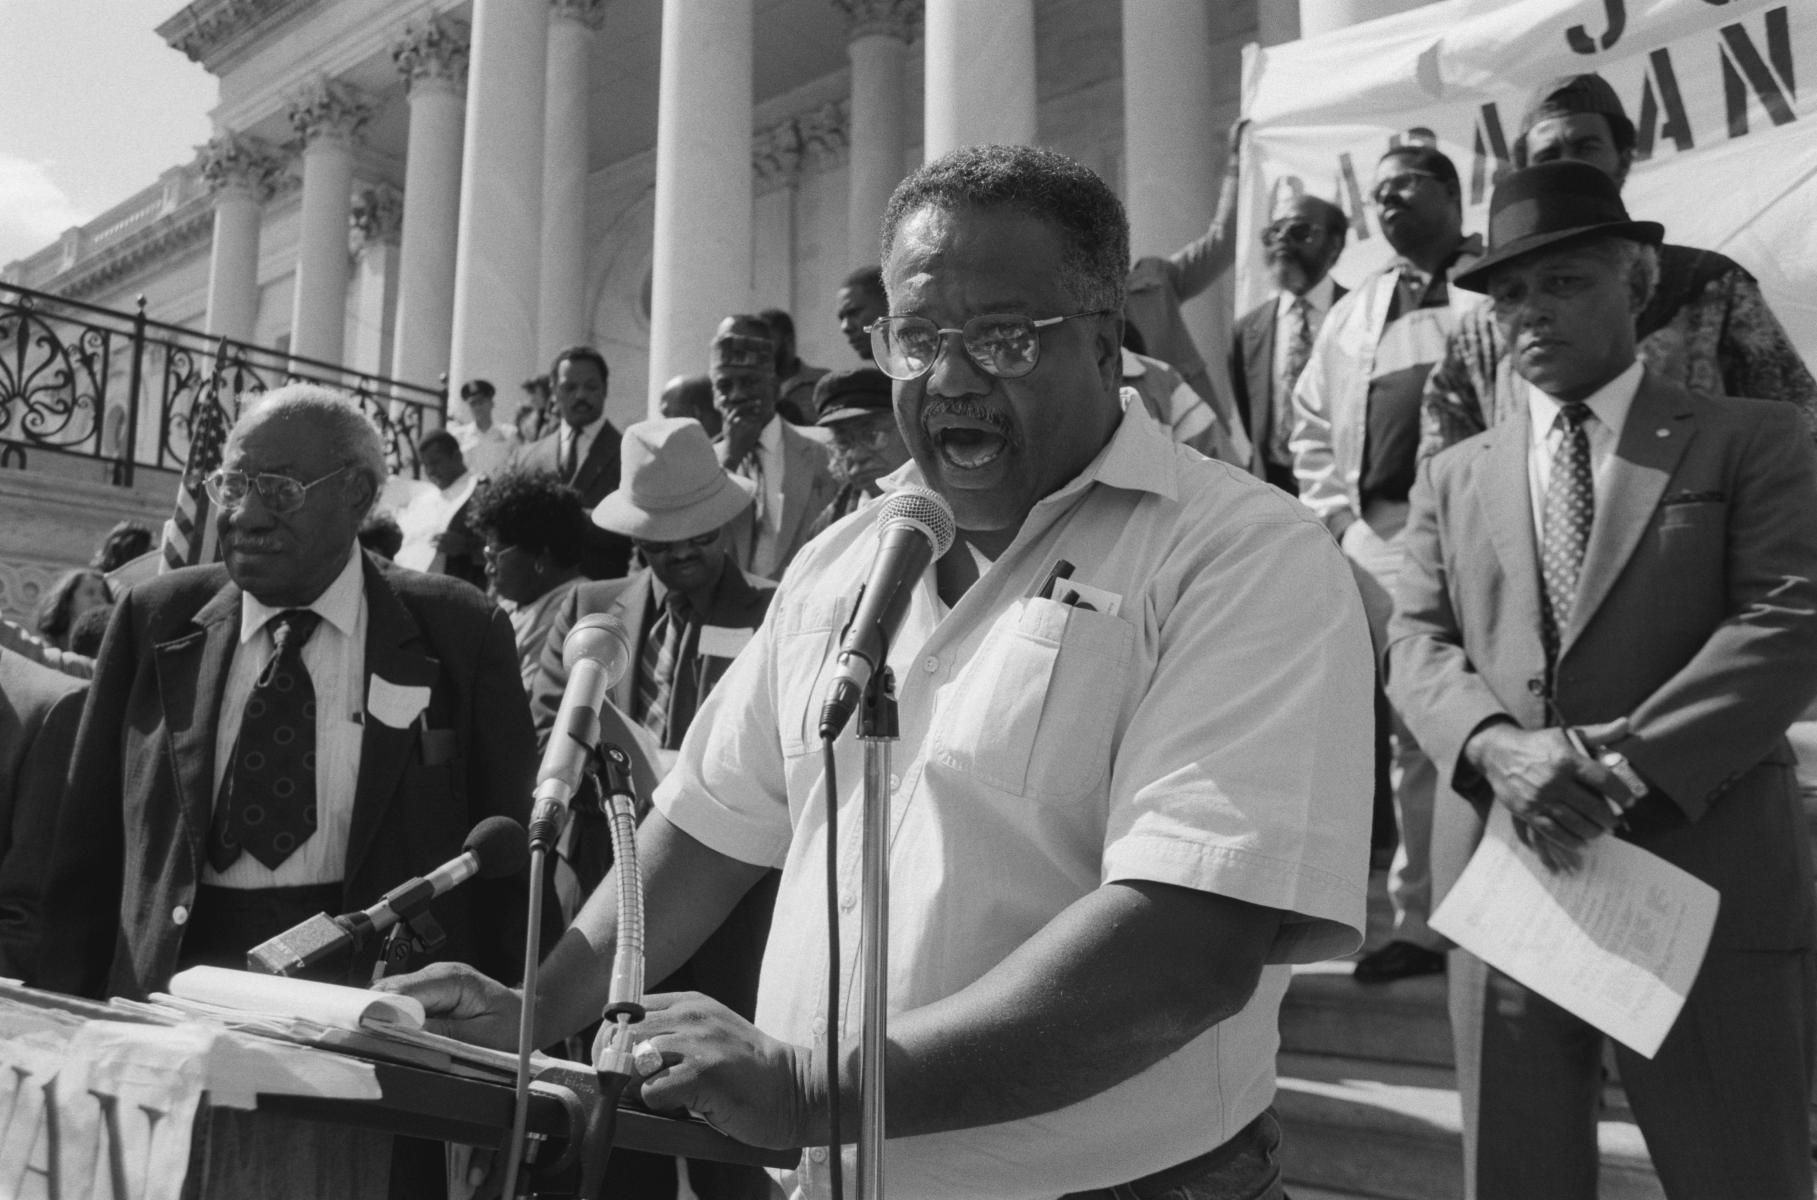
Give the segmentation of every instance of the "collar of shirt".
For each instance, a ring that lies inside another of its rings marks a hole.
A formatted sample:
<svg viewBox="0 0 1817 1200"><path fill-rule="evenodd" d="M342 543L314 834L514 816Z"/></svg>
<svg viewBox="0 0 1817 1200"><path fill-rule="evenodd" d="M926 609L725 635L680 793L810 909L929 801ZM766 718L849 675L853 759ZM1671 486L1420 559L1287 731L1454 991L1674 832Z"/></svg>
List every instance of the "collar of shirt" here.
<svg viewBox="0 0 1817 1200"><path fill-rule="evenodd" d="M1329 310L1335 299L1335 279L1328 273L1302 296L1307 302L1309 319L1315 328ZM1276 312L1277 323L1285 319L1300 298L1285 289L1278 293Z"/></svg>
<svg viewBox="0 0 1817 1200"><path fill-rule="evenodd" d="M564 420L560 422L558 446L565 450L578 436L581 448L590 448L606 421L606 417L603 412L595 421L578 429Z"/></svg>
<svg viewBox="0 0 1817 1200"><path fill-rule="evenodd" d="M440 489L440 494L444 500L452 502L463 502L478 480L471 470L467 470L445 488Z"/></svg>
<svg viewBox="0 0 1817 1200"><path fill-rule="evenodd" d="M1605 427L1607 440L1612 444L1618 439L1627 414L1637 393L1643 374L1642 364L1637 360L1585 400L1596 421ZM1530 382L1527 386L1530 432L1535 448L1549 455L1562 405Z"/></svg>
<svg viewBox="0 0 1817 1200"><path fill-rule="evenodd" d="M306 608L318 614L344 636L351 638L355 632L361 595L363 590L362 557L356 544L350 550L348 560L333 582ZM243 646L255 638L269 621L288 609L269 606L248 592L243 595L241 626L239 642Z"/></svg>

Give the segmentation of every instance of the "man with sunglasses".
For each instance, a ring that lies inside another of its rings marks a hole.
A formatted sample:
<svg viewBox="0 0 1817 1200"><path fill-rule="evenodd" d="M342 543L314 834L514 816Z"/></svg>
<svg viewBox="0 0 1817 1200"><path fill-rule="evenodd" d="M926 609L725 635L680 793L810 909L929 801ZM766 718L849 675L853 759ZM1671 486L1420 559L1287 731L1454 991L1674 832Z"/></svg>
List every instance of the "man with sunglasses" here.
<svg viewBox="0 0 1817 1200"><path fill-rule="evenodd" d="M129 589L115 609L84 712L46 883L44 947L33 983L77 995L143 997L192 964L244 968L248 950L316 914L359 911L390 889L458 856L469 829L491 815L527 820L535 767L534 746L508 620L469 584L386 565L360 551L355 536L387 473L378 432L349 397L321 386L292 385L249 401L226 441L221 468L207 479L223 561L169 572ZM519 877L471 882L435 902L448 941L434 954L514 976L521 967L526 891ZM332 964L339 982L365 982L379 950L375 944L353 961ZM440 1148L431 1146L429 1173L440 1178ZM383 1164L389 1137L373 1144Z"/></svg>
<svg viewBox="0 0 1817 1200"><path fill-rule="evenodd" d="M1278 293L1238 319L1231 341L1228 366L1237 408L1254 448L1254 467L1266 480L1292 495L1299 494L1289 444L1293 423L1292 390L1310 357L1313 342L1333 304L1347 292L1329 274L1345 247L1349 221L1339 207L1313 195L1282 197L1261 237L1268 271Z"/></svg>
<svg viewBox="0 0 1817 1200"><path fill-rule="evenodd" d="M1462 233L1461 190L1450 158L1430 145L1411 141L1391 148L1378 162L1370 195L1383 233L1397 257L1336 304L1323 325L1294 389L1294 428L1290 443L1301 500L1319 516L1352 561L1378 656L1391 610L1393 585L1404 559L1402 540L1415 468L1422 386L1460 316L1480 299L1451 287L1448 279L1482 254L1481 240ZM1400 839L1388 880L1395 919L1390 942L1360 959L1354 973L1358 982L1381 982L1444 970L1444 940L1426 925L1430 909L1429 843L1436 778L1433 766L1397 717L1392 721L1396 774L1395 803Z"/></svg>
<svg viewBox="0 0 1817 1200"><path fill-rule="evenodd" d="M1117 1196L1279 1200L1278 1128L1270 1111L1279 1004L1293 963L1344 953L1361 941L1369 792L1369 638L1346 564L1311 515L1250 474L1183 449L1119 384L1127 219L1107 184L1071 159L1029 146L975 146L928 163L897 187L883 226L889 311L871 330L912 458L884 487L929 486L952 505L958 541L917 580L887 658L897 686L900 746L887 781L891 812L887 1191L896 1197ZM813 540L781 583L765 624L700 712L638 835L647 877L651 976L684 958L751 882L779 866L782 876L754 1025L697 996L652 996L644 1023L647 1103L689 1107L745 1142L807 1149L787 1184L824 1198L835 1163L855 1182L852 1148L829 1151L828 1055L846 1139L857 1127L860 750L850 730L835 743L829 781L816 720L853 597L871 570L885 498ZM542 1034L563 1033L597 1015L617 915L609 886L600 888L546 966ZM516 998L463 971L437 971L404 984L465 1037L508 1039ZM829 912L839 929L840 1007L827 1002ZM829 782L836 782L838 878L827 881Z"/></svg>
<svg viewBox="0 0 1817 1200"><path fill-rule="evenodd" d="M547 743L568 680L561 647L580 617L603 613L621 624L631 641L635 665L614 688L602 717L603 739L624 746L633 756L640 796L648 799L703 702L764 618L776 585L741 571L730 554L731 532L753 503L751 482L723 472L700 423L687 418L660 418L629 426L623 434L621 484L593 509L593 523L630 539L646 566L621 580L582 583L568 594L550 628L530 698L538 742ZM748 892L694 956L653 990L702 992L748 1018L754 1011L759 966L775 894L774 874ZM612 864L609 831L599 816L576 811L554 875L564 917L571 920ZM674 1191L673 1157L615 1152L608 1193L647 1195ZM767 1182L760 1170L691 1160L689 1182L701 1200L767 1197Z"/></svg>

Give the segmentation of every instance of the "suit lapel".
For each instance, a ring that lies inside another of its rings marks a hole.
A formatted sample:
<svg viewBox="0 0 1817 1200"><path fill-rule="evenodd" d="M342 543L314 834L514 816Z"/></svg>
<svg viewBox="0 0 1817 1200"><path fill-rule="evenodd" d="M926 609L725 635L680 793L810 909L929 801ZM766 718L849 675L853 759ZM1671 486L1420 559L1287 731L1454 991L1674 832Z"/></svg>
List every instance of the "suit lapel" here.
<svg viewBox="0 0 1817 1200"><path fill-rule="evenodd" d="M344 878L354 879L365 860L411 756L418 752L418 727L430 716L427 708L408 728L396 728L376 719L366 703L375 677L403 687L434 688L440 673L440 662L428 654L416 622L391 587L389 579L366 558L363 563L367 618L362 705L365 709L359 769L355 791Z"/></svg>
<svg viewBox="0 0 1817 1200"><path fill-rule="evenodd" d="M646 568L632 577L610 611L610 615L620 621L631 644L632 669L626 671L611 691L610 700L627 714L634 712L638 671L637 664L653 600L652 573Z"/></svg>
<svg viewBox="0 0 1817 1200"><path fill-rule="evenodd" d="M1528 475L1529 423L1524 405L1513 416L1485 435L1474 491L1508 583L1507 605L1516 609L1509 614L1508 627L1532 630L1537 641L1542 619L1538 548L1533 520Z"/></svg>
<svg viewBox="0 0 1817 1200"><path fill-rule="evenodd" d="M1668 484L1694 434L1692 415L1684 393L1663 383L1647 372L1630 408L1608 470L1604 495L1597 504L1570 621L1561 639L1561 654L1569 648L1605 598L1649 525Z"/></svg>
<svg viewBox="0 0 1817 1200"><path fill-rule="evenodd" d="M620 451L620 437L615 427L606 421L601 426L585 458L579 466L571 485L586 498L592 494L590 490L608 475L613 465L617 463Z"/></svg>
<svg viewBox="0 0 1817 1200"><path fill-rule="evenodd" d="M1274 371L1275 309L1269 306L1263 308L1245 331L1247 369L1249 376L1250 410L1250 436L1257 450L1256 456L1258 464L1265 460L1261 450L1269 443L1277 400L1274 394L1278 385ZM1279 397L1278 403L1289 403L1290 397Z"/></svg>
<svg viewBox="0 0 1817 1200"><path fill-rule="evenodd" d="M784 422L781 427L784 467L781 485L782 509L779 520L777 554L783 555L794 540L795 534L804 517L804 513L815 472L814 456L818 450L807 439L797 434Z"/></svg>
<svg viewBox="0 0 1817 1200"><path fill-rule="evenodd" d="M199 872L213 815L215 742L221 718L222 695L239 636L241 612L241 589L230 581L193 617L194 631L154 646L159 692L175 770L180 808L184 814L192 859Z"/></svg>

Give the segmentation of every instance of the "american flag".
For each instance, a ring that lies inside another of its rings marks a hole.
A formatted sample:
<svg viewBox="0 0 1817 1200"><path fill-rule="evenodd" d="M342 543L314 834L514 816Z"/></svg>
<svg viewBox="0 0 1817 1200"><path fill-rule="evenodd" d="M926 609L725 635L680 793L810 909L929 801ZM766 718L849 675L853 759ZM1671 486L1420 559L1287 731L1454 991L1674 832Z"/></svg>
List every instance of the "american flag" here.
<svg viewBox="0 0 1817 1200"><path fill-rule="evenodd" d="M227 348L224 340L217 350L212 378L198 390L191 410L190 447L184 474L179 484L173 515L165 524L160 572L215 561L220 557L211 502L204 485L206 477L220 466L228 429L227 418L221 403L221 392L226 381Z"/></svg>

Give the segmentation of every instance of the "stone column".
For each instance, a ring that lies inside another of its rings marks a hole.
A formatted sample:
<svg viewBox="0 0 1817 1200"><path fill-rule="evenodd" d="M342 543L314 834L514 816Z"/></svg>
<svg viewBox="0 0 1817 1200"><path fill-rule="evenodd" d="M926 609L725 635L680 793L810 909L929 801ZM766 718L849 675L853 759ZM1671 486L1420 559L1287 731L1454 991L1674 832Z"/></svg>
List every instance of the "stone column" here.
<svg viewBox="0 0 1817 1200"><path fill-rule="evenodd" d="M286 170L286 160L265 142L254 137L223 133L210 140L199 152L199 170L213 194L215 210L204 326L211 335L248 343L254 338L260 298L258 275L262 206Z"/></svg>
<svg viewBox="0 0 1817 1200"><path fill-rule="evenodd" d="M987 143L1032 144L1037 138L1034 0L926 0L924 157L930 161L958 147Z"/></svg>
<svg viewBox="0 0 1817 1200"><path fill-rule="evenodd" d="M537 323L547 6L534 0L475 0L472 11L472 35L457 247L452 345L449 372L452 390L475 377L491 379L506 393L508 381L523 379L537 363Z"/></svg>
<svg viewBox="0 0 1817 1200"><path fill-rule="evenodd" d="M1435 0L1299 0L1300 37L1310 38L1371 20L1425 6Z"/></svg>
<svg viewBox="0 0 1817 1200"><path fill-rule="evenodd" d="M848 265L851 270L879 259L879 227L889 196L905 174L907 143L906 108L908 47L920 22L921 0L834 0L835 6L847 13L851 86L849 128Z"/></svg>
<svg viewBox="0 0 1817 1200"><path fill-rule="evenodd" d="M590 69L595 33L603 26L604 0L551 0L547 33L547 80L544 118L542 216L538 321L538 360L547 362L562 348L591 340L590 314L586 311L587 237L587 195L590 147L589 135Z"/></svg>
<svg viewBox="0 0 1817 1200"><path fill-rule="evenodd" d="M1212 57L1210 0L1123 0L1123 62L1127 197L1132 256L1165 255L1204 233L1213 214L1221 172L1221 139L1200 120L1181 120L1181 114L1210 114L1217 108Z"/></svg>
<svg viewBox="0 0 1817 1200"><path fill-rule="evenodd" d="M297 356L338 363L342 357L350 265L349 232L354 142L372 110L364 96L349 84L321 78L290 99L289 120L302 141L303 183L299 221L299 243L290 351Z"/></svg>
<svg viewBox="0 0 1817 1200"><path fill-rule="evenodd" d="M355 260L353 344L346 355L347 366L358 372L383 376L394 357L394 332L401 271L400 237L406 211L406 195L386 183L361 191L353 201L351 217ZM432 378L413 381L428 386L436 385Z"/></svg>
<svg viewBox="0 0 1817 1200"><path fill-rule="evenodd" d="M665 0L663 16L656 169L652 323L649 403L653 412L662 384L673 375L704 370L711 335L720 316L747 308L752 291L753 0Z"/></svg>
<svg viewBox="0 0 1817 1200"><path fill-rule="evenodd" d="M410 105L397 282L396 312L389 373L396 380L433 388L448 366L453 324L456 244L459 215L465 80L468 62L468 28L463 21L435 16L419 26L410 25L392 49L392 58L403 75Z"/></svg>

